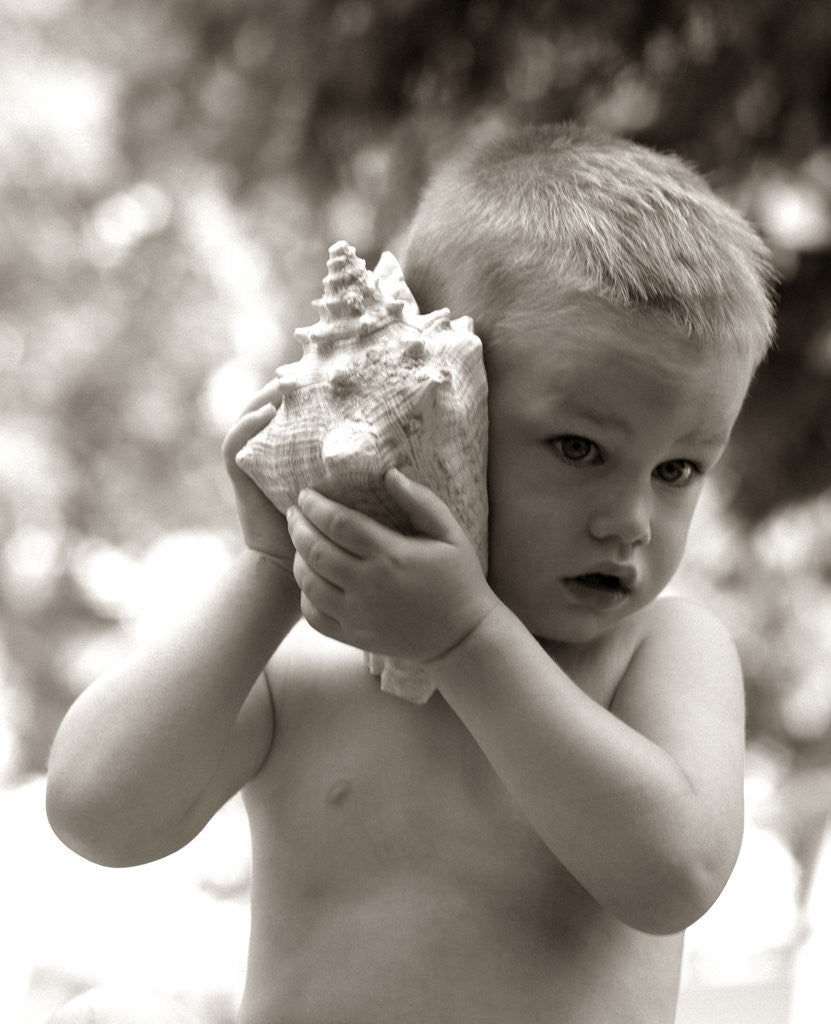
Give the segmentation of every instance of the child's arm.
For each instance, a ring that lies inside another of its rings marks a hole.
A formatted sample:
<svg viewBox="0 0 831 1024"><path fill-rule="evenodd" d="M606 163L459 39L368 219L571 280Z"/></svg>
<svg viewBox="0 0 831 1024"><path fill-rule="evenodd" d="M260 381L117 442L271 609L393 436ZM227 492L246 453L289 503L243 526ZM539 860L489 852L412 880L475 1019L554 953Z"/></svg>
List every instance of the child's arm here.
<svg viewBox="0 0 831 1024"><path fill-rule="evenodd" d="M504 606L496 607L491 616L433 668L437 687L467 726L536 829L559 859L597 900L626 923L648 932L669 933L684 929L706 911L723 888L738 854L743 825L742 794L744 742L744 711L741 672L734 646L723 629L708 613L685 602L667 600L655 606L656 626L636 652L618 688L609 713L572 683Z"/></svg>
<svg viewBox="0 0 831 1024"><path fill-rule="evenodd" d="M392 473L389 488L408 513L421 537L400 537L314 494L301 498L302 513L289 519L298 552L297 577L303 591L304 614L321 632L383 652L424 660L444 698L459 715L546 845L598 901L626 923L648 932L680 931L705 911L722 889L736 858L741 835L744 721L741 673L735 649L722 628L706 613L680 602L666 601L654 606L659 621L638 649L617 690L611 712L591 699L567 676L487 586L470 547L446 507L427 491Z"/></svg>
<svg viewBox="0 0 831 1024"><path fill-rule="evenodd" d="M66 844L92 860L112 865L136 864L161 857L184 845L204 826L216 810L256 772L270 748L273 730L271 698L263 671L268 659L299 616L299 594L291 573L293 551L284 520L234 465L233 456L246 439L263 427L275 409L253 408L230 431L223 451L234 483L243 531L248 547L197 605L150 644L92 684L71 707L58 732L50 755L46 806L52 826Z"/></svg>

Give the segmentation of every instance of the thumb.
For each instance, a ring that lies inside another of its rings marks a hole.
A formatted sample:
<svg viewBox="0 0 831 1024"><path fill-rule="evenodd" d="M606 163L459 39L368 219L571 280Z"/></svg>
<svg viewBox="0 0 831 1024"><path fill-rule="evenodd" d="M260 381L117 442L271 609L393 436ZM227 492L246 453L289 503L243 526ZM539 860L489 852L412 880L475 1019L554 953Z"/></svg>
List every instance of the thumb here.
<svg viewBox="0 0 831 1024"><path fill-rule="evenodd" d="M392 468L385 475L385 484L388 491L402 510L406 513L415 532L419 534L439 540L453 540L461 529L448 506L428 487L406 476L400 469Z"/></svg>

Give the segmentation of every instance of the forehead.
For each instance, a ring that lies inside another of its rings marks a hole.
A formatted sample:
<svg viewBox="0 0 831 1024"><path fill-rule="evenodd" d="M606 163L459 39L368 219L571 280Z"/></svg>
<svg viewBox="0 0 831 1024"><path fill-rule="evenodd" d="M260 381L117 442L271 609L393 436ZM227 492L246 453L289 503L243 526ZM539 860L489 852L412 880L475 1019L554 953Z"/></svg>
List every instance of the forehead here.
<svg viewBox="0 0 831 1024"><path fill-rule="evenodd" d="M688 405L688 420L708 421L711 435L728 433L742 405L751 371L734 353L702 348L663 315L616 309L602 300L583 295L551 296L548 300L518 309L505 317L489 348L488 371L495 415L505 406L519 406L530 414L537 405L569 407L595 417L611 417L615 411L648 407L654 414L674 412L680 402Z"/></svg>

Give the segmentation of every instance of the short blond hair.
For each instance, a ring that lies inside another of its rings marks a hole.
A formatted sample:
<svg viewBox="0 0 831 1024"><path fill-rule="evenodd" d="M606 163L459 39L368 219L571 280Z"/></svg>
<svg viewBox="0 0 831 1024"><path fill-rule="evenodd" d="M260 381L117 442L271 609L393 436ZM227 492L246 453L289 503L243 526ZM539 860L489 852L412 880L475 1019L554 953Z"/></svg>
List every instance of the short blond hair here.
<svg viewBox="0 0 831 1024"><path fill-rule="evenodd" d="M463 149L438 170L426 187L411 224L403 257L405 274L422 308L449 307L454 315L471 314L486 341L519 296L528 294L528 284L542 283L553 291L587 292L622 308L663 312L701 345L731 348L754 368L763 360L773 338L772 276L767 247L742 215L712 190L705 178L676 155L656 151L626 139L573 123L508 130L495 139Z"/></svg>

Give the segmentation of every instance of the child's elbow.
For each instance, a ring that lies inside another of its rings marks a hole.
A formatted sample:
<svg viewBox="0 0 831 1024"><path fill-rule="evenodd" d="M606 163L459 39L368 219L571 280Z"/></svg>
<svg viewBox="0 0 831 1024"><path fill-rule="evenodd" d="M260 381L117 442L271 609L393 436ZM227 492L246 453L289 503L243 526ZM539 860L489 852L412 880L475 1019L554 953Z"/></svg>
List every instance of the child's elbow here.
<svg viewBox="0 0 831 1024"><path fill-rule="evenodd" d="M636 930L652 935L669 935L683 932L705 914L715 901L716 895L705 895L699 892L688 892L682 886L670 891L653 892L630 906L620 908L617 915L623 922Z"/></svg>
<svg viewBox="0 0 831 1024"><path fill-rule="evenodd" d="M47 819L54 833L63 844L85 859L105 867L116 867L129 866L131 859L134 864L136 860L126 855L122 841L112 828L105 808L90 795L84 793L70 774L56 771L50 768L47 777L45 808Z"/></svg>
<svg viewBox="0 0 831 1024"><path fill-rule="evenodd" d="M729 855L721 858L703 857L695 861L683 860L665 865L647 880L642 890L616 909L616 915L625 923L636 930L655 935L666 935L680 933L701 918L712 906L721 893L730 875L736 857Z"/></svg>
<svg viewBox="0 0 831 1024"><path fill-rule="evenodd" d="M91 830L87 823L88 816L76 794L63 778L51 770L47 776L45 804L46 817L53 832L63 844L86 859L103 864L105 859L95 855L94 849L95 843L91 842Z"/></svg>

